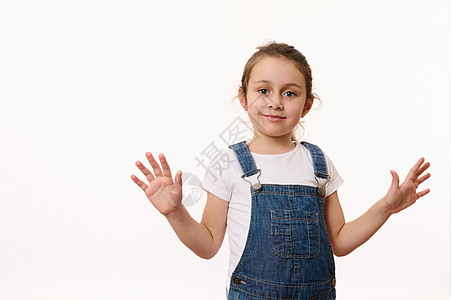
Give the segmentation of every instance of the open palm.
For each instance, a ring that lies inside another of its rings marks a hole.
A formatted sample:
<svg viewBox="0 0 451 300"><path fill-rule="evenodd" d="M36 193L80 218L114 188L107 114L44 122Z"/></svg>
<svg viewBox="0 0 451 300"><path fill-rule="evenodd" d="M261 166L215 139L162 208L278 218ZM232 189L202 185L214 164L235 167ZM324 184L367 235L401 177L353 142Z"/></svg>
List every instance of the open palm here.
<svg viewBox="0 0 451 300"><path fill-rule="evenodd" d="M170 168L163 154L158 155L163 169L161 169L159 164L153 157L151 153L147 151L146 156L155 174L155 177L139 160L135 163L144 175L149 183L148 185L132 174L131 178L145 193L149 200L160 213L166 216L179 208L182 202L182 181L181 176L182 172L180 171L176 174L175 181L173 181Z"/></svg>
<svg viewBox="0 0 451 300"><path fill-rule="evenodd" d="M396 213L408 207L414 203L420 198L429 193L430 190L428 189L418 192L417 191L420 184L430 177L430 174L428 173L422 176L425 170L429 168L430 164L429 162L423 163L426 161L422 157L412 168L409 172L404 182L399 186L399 176L395 171L391 171L392 177L392 183L385 197L385 203L390 213Z"/></svg>

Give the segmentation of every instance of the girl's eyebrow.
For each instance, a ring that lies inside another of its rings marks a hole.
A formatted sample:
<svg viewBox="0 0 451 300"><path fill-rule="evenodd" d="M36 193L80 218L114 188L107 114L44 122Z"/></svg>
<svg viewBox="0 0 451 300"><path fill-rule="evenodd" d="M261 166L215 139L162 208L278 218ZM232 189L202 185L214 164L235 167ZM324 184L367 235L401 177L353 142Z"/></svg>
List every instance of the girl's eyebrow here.
<svg viewBox="0 0 451 300"><path fill-rule="evenodd" d="M301 89L303 88L299 85L295 83L286 83L288 84L284 84L284 86L295 86L299 88L300 89ZM271 83L271 81L267 80L259 80L252 83L255 83L253 84L264 83Z"/></svg>

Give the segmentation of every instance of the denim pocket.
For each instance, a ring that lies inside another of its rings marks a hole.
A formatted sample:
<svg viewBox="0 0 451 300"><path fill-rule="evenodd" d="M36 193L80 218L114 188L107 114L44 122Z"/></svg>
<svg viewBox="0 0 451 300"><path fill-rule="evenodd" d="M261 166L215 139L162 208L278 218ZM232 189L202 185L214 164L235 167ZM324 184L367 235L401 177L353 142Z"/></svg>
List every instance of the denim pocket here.
<svg viewBox="0 0 451 300"><path fill-rule="evenodd" d="M320 251L320 233L318 213L313 211L297 210L275 210L271 212L271 239L273 248L276 254L285 258L312 258L318 256Z"/></svg>

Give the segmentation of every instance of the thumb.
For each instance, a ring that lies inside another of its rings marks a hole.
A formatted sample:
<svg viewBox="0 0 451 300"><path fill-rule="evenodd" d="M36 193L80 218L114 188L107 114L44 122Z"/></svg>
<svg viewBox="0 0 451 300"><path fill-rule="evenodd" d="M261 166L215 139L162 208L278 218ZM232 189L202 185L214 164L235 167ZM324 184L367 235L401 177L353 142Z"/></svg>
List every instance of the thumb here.
<svg viewBox="0 0 451 300"><path fill-rule="evenodd" d="M182 170L178 171L175 177L175 184L179 185L180 187L182 184L182 171L180 171Z"/></svg>
<svg viewBox="0 0 451 300"><path fill-rule="evenodd" d="M174 183L169 186L169 191L170 193L174 193L178 194L182 192L182 181L181 177L182 171L178 171L175 176L175 179Z"/></svg>
<svg viewBox="0 0 451 300"><path fill-rule="evenodd" d="M398 187L399 185L399 177L397 173L395 171L391 170L390 172L392 176L392 181L391 186L394 187Z"/></svg>

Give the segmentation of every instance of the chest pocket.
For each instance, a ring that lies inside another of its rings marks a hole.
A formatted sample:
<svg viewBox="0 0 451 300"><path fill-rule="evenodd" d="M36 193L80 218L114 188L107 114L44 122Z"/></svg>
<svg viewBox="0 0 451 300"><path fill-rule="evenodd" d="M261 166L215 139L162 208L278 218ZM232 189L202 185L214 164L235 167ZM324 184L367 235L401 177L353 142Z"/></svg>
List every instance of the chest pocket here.
<svg viewBox="0 0 451 300"><path fill-rule="evenodd" d="M285 258L312 258L318 256L320 251L320 233L318 213L314 211L296 210L273 210L271 213L271 241L273 249L278 256Z"/></svg>

